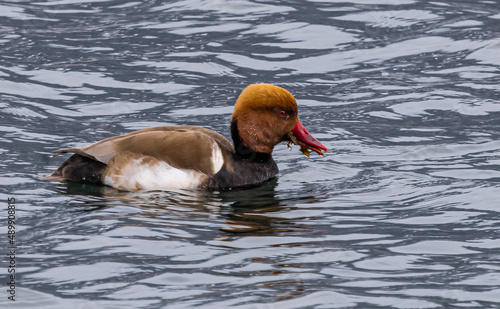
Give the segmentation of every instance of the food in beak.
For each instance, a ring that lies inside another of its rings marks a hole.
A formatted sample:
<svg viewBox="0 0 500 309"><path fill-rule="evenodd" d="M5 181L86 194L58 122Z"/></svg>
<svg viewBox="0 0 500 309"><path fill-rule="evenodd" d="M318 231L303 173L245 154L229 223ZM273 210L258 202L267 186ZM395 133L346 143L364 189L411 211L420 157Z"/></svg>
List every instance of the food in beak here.
<svg viewBox="0 0 500 309"><path fill-rule="evenodd" d="M292 142L293 144L300 145L300 151L308 158L311 150L317 153L321 156L325 156L323 152L327 153L328 151L327 147L320 142L310 134L300 121L298 121L294 128L288 134L289 142Z"/></svg>

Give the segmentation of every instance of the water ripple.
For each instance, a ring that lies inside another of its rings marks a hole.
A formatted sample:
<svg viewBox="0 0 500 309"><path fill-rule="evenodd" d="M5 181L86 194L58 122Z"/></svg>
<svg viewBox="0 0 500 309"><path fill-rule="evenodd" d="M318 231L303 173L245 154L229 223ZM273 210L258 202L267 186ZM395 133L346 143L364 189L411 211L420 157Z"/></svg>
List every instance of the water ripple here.
<svg viewBox="0 0 500 309"><path fill-rule="evenodd" d="M18 266L17 306L31 308L362 308L438 308L445 307L496 308L500 303L498 252L500 247L498 194L500 175L499 111L498 88L499 57L498 4L490 1L432 2L413 0L375 1L371 0L283 2L176 0L172 1L57 0L45 2L0 2L0 141L0 199L16 198L17 216ZM258 188L225 192L122 192L106 187L41 181L65 159L47 157L56 148L85 145L104 138L152 126L185 124L205 126L229 136L229 123L235 99L245 85L257 82L271 82L289 89L297 99L301 122L331 150L324 158L303 158L297 150L278 145L273 153L280 169L280 177ZM11 306L2 294L0 306ZM0 241L7 248L6 238Z"/></svg>

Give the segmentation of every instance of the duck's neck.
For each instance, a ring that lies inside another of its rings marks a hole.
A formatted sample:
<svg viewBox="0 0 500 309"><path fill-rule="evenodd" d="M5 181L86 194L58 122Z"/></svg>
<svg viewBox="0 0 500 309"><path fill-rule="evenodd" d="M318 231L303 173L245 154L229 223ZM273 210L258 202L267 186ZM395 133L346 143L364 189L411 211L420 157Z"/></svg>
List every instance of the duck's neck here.
<svg viewBox="0 0 500 309"><path fill-rule="evenodd" d="M250 148L245 146L242 141L240 137L237 123L237 119L233 119L230 126L231 136L233 141L235 153L235 158L245 161L252 162L266 162L273 159L271 153L267 153L259 152L255 151Z"/></svg>

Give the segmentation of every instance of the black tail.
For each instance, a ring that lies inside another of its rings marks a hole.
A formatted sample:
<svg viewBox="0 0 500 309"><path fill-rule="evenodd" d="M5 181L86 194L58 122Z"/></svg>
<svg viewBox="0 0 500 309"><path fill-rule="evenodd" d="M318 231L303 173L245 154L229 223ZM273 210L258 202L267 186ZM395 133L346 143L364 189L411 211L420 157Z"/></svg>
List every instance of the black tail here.
<svg viewBox="0 0 500 309"><path fill-rule="evenodd" d="M53 180L67 180L80 183L93 184L103 185L102 176L103 172L107 165L103 163L84 156L78 154L74 154L69 158L53 173L51 175L46 177L46 179Z"/></svg>

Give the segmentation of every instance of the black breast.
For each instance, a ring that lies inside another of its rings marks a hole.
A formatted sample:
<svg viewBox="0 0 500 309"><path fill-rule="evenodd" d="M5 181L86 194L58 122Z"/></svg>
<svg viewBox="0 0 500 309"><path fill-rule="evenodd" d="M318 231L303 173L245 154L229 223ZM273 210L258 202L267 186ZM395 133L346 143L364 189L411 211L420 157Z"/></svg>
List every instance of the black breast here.
<svg viewBox="0 0 500 309"><path fill-rule="evenodd" d="M224 164L220 171L208 179L206 183L206 188L213 191L216 190L220 191L246 187L256 186L276 177L279 171L277 166L270 154L265 154L267 158L266 160L256 157L245 159L241 159L236 153L233 157L232 162ZM228 171L228 166L231 166L233 171ZM249 160L251 158L254 160Z"/></svg>
<svg viewBox="0 0 500 309"><path fill-rule="evenodd" d="M271 153L262 153L254 151L244 145L239 136L237 125L237 121L233 119L231 123L231 135L234 145L234 152L231 152L230 162L225 163L219 172L209 178L203 186L210 190L228 190L234 188L239 188L259 185L267 181L276 177L279 171Z"/></svg>

